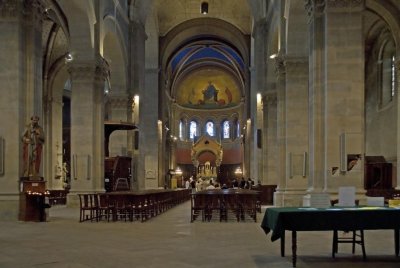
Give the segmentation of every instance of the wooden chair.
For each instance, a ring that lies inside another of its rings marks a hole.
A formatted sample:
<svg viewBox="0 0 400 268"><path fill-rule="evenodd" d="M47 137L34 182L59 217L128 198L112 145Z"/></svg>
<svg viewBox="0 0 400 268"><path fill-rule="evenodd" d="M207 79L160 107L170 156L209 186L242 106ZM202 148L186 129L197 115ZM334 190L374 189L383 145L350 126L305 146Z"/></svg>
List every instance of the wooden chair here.
<svg viewBox="0 0 400 268"><path fill-rule="evenodd" d="M98 220L102 220L103 216L108 222L111 217L112 217L113 207L109 200L109 196L106 194L98 194L98 200L99 198L98 207Z"/></svg>
<svg viewBox="0 0 400 268"><path fill-rule="evenodd" d="M355 254L355 245L357 244L361 246L364 261L366 260L366 256L364 238L364 233L361 229L357 234L357 230L343 230L344 234L351 232L351 235L347 235L339 236L338 233L339 230L334 230L333 233L332 256L334 259L337 252L338 254L338 244L344 243L348 243L352 244L352 253ZM355 187L339 187L339 199L331 200L331 204L333 207L336 203L339 206L358 206L360 201L355 199Z"/></svg>
<svg viewBox="0 0 400 268"><path fill-rule="evenodd" d="M94 221L92 220L96 219L96 214L97 208L93 203L93 195L91 194L78 194L80 202L80 219L79 221L81 222L89 220Z"/></svg>

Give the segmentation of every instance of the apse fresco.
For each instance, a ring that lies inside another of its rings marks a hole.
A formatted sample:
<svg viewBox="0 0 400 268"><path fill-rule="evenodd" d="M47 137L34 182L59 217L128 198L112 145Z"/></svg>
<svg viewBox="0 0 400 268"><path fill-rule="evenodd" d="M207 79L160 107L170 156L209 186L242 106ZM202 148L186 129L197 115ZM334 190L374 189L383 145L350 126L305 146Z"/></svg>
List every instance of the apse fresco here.
<svg viewBox="0 0 400 268"><path fill-rule="evenodd" d="M185 77L176 90L175 98L178 104L184 107L202 109L220 109L235 106L240 103L241 95L237 83L233 76L223 70L215 69L205 69L201 70L197 70Z"/></svg>

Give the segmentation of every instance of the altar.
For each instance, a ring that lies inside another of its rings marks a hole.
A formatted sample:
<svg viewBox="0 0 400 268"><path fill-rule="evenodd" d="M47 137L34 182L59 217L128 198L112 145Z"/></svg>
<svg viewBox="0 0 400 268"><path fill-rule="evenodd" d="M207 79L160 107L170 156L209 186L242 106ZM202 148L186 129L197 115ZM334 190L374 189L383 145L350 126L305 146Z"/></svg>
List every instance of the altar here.
<svg viewBox="0 0 400 268"><path fill-rule="evenodd" d="M202 178L202 181L208 181L212 179L214 182L217 181L219 167L222 161L223 151L222 145L213 137L207 135L203 135L192 145L191 154L191 158L196 171L196 179Z"/></svg>
<svg viewBox="0 0 400 268"><path fill-rule="evenodd" d="M217 167L211 165L210 161L207 161L203 164L199 164L199 165L197 168L197 178L201 178L204 180L217 178Z"/></svg>

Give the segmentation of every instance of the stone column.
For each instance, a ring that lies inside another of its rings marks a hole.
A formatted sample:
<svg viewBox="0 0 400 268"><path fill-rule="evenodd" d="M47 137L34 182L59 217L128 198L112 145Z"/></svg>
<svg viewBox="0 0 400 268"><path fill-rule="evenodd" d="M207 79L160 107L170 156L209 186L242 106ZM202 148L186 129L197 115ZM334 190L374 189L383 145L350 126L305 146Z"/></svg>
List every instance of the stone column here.
<svg viewBox="0 0 400 268"><path fill-rule="evenodd" d="M310 16L309 26L310 42L309 105L310 109L309 118L310 122L309 135L309 168L310 172L309 183L309 191L319 192L324 191L336 192L340 185L356 186L359 193L363 192L363 185L364 169L349 172L343 168L338 177L333 177L332 169L341 166L341 156L346 162L348 154L357 154L364 155L364 60L363 20L364 0L342 0L338 1L326 0L306 1L306 7ZM345 135L345 149L346 155L340 150L339 139Z"/></svg>
<svg viewBox="0 0 400 268"><path fill-rule="evenodd" d="M104 191L104 113L103 106L104 92L104 82L107 75L109 75L109 66L102 57L98 55L95 61L88 61L82 62L74 61L70 64L69 69L72 83L71 106L71 187L70 193L88 192L92 191L95 192ZM71 195L68 195L69 201Z"/></svg>
<svg viewBox="0 0 400 268"><path fill-rule="evenodd" d="M286 190L286 148L286 87L285 83L286 77L286 71L284 63L284 56L280 53L275 59L275 63L277 79L277 84L276 88L277 92L277 170L278 178L277 187L276 191L274 195L274 204L278 206L284 206L284 193Z"/></svg>
<svg viewBox="0 0 400 268"><path fill-rule="evenodd" d="M145 165L143 166L145 169L145 183L144 185L146 189L157 188L163 185L163 178L159 176L159 170L160 162L158 153L160 140L159 139L158 114L158 101L159 97L158 90L158 80L159 68L146 68L145 73L145 81L146 89L142 91L142 103L146 104L143 105L140 113L141 117L140 121L146 123L140 124L139 131L146 134L141 136L142 137L141 141L143 145L140 153L145 157ZM171 117L170 128L174 136L177 136L176 127L176 122ZM176 141L174 141L174 145L176 146Z"/></svg>
<svg viewBox="0 0 400 268"><path fill-rule="evenodd" d="M271 185L278 185L277 166L277 113L277 91L267 92L263 98L263 128L262 153L264 157L263 165L263 169L262 184Z"/></svg>
<svg viewBox="0 0 400 268"><path fill-rule="evenodd" d="M325 45L325 18L324 14L325 8L325 0L306 0L306 7L309 17L309 101L309 170L308 185L309 191L313 191L320 192L326 188L326 149L325 134L327 124L326 119L326 90L324 81L325 61L324 63Z"/></svg>
<svg viewBox="0 0 400 268"><path fill-rule="evenodd" d="M245 160L245 176L257 179L259 176L258 171L262 161L258 161L257 136L257 93L261 93L265 90L266 67L265 59L267 58L266 53L267 47L266 47L268 36L268 25L265 19L261 19L255 23L253 30L254 45L253 66L251 69L251 84L250 93L248 97L249 106L247 119L251 119L251 122L247 122L247 126L251 129L247 129Z"/></svg>
<svg viewBox="0 0 400 268"><path fill-rule="evenodd" d="M400 100L400 93L399 95L400 89L400 60L398 55L396 60L395 63L396 81L397 85L396 84L397 90L396 89L397 99L397 107L398 105L397 112L397 152L396 171L396 175L397 181L396 179L397 184L395 188L396 190L400 190L400 110L399 106Z"/></svg>
<svg viewBox="0 0 400 268"><path fill-rule="evenodd" d="M42 30L45 8L40 0L26 0L24 3L24 7L23 11L24 15L24 30L25 34L24 36L25 40L24 44L25 56L24 54L26 72L25 111L25 118L28 119L33 115L37 115L41 118L42 124L46 125L43 121L44 117L42 111L42 98L43 94L42 85Z"/></svg>
<svg viewBox="0 0 400 268"><path fill-rule="evenodd" d="M308 130L309 126L308 121L308 58L299 56L285 55L285 62L286 79L285 84L285 110L286 154L286 174L285 205L290 205L295 206L302 205L302 199L308 184L307 177L309 173L305 165L307 162L308 140Z"/></svg>
<svg viewBox="0 0 400 268"><path fill-rule="evenodd" d="M135 111L138 111L134 116L136 125L139 127L138 134L138 152L134 156L132 165L134 166L132 176L134 182L133 187L135 190L144 188L144 178L145 174L144 167L144 146L147 145L143 142L144 134L144 126L139 126L143 119L143 108L145 102L143 97L145 81L145 43L146 37L144 25L139 22L134 20L136 18L131 18L129 29L130 35L129 45L130 47L130 73L129 80L130 87L128 90L131 96L139 95L139 103L135 103ZM132 13L132 17L136 14Z"/></svg>
<svg viewBox="0 0 400 268"><path fill-rule="evenodd" d="M0 193L0 218L3 220L17 220L19 208L19 189L18 184L19 178L22 174L22 150L21 135L24 129L25 124L29 122L25 117L25 100L23 94L25 87L24 83L25 75L24 71L25 67L23 60L22 62L24 41L23 36L23 26L22 5L21 1L10 0L6 1L2 1L0 5L0 60L2 67L0 73L0 90L1 94L0 101L0 122L2 122L0 130L0 143L5 146L0 146L0 159L1 163L0 178L1 182Z"/></svg>

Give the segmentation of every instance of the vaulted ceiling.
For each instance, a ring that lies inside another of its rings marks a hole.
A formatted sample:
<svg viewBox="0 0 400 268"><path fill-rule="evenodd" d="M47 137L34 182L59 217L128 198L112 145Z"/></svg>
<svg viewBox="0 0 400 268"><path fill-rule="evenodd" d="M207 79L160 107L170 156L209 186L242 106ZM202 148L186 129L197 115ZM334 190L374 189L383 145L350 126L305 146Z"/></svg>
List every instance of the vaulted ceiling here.
<svg viewBox="0 0 400 268"><path fill-rule="evenodd" d="M251 17L249 4L247 0L211 0L207 1L201 0L156 0L154 5L158 20L159 32L161 36L163 36L174 27L183 22L191 19L208 17L209 18L218 18L226 21L234 25L238 28L245 34L251 34ZM208 14L204 15L200 13L200 7L202 2L208 2L209 5L208 10Z"/></svg>

